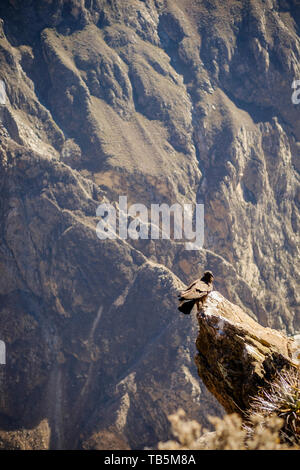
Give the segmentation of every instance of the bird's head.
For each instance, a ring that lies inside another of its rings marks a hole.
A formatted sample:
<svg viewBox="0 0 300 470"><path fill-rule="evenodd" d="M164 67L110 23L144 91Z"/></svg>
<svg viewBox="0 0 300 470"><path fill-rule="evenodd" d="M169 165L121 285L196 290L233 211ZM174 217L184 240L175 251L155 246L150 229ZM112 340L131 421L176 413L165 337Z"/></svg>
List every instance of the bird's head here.
<svg viewBox="0 0 300 470"><path fill-rule="evenodd" d="M205 271L203 276L201 280L207 283L212 281L214 278L214 276L212 272L210 271Z"/></svg>

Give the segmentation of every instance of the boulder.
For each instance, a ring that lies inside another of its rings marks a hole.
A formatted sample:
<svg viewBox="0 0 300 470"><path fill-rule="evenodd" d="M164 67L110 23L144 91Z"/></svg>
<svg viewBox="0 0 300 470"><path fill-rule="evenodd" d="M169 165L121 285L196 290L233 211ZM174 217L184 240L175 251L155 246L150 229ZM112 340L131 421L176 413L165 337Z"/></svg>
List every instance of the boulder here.
<svg viewBox="0 0 300 470"><path fill-rule="evenodd" d="M236 412L242 414L248 409L251 398L256 395L260 388L267 386L269 381L275 377L276 373L286 367L291 367L299 365L299 346L294 340L275 330L267 327L263 327L236 305L230 302L217 291L213 291L208 297L207 301L197 316L199 327L199 331L196 343L197 353L195 360L199 375L209 390L217 399L228 413Z"/></svg>

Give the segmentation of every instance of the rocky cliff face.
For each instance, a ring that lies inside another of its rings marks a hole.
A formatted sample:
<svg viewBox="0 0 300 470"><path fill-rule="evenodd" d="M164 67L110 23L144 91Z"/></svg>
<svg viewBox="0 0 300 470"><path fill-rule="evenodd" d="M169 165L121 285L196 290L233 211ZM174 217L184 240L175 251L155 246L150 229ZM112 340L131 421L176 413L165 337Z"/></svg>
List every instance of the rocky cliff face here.
<svg viewBox="0 0 300 470"><path fill-rule="evenodd" d="M254 397L258 395L261 389L266 389L283 369L297 369L300 363L300 352L299 343L292 338L288 338L280 332L267 327L263 327L250 317L239 307L231 303L215 290L209 296L203 309L198 315L199 331L196 343L197 353L195 360L199 375L209 389L223 406L228 413L239 413L244 417Z"/></svg>
<svg viewBox="0 0 300 470"><path fill-rule="evenodd" d="M299 107L291 102L293 80L300 79L299 5L296 1L165 1L161 0L29 2L0 2L0 142L1 154L0 337L7 345L7 365L1 366L0 436L3 447L102 448L140 448L169 438L167 415L181 406L205 425L206 414L221 413L220 407L197 378L193 362L196 319L184 318L176 312L175 296L181 281L187 283L207 267L215 273L217 290L262 324L292 333L300 328L299 313L297 239L299 228L299 152L300 140ZM99 240L96 235L96 208L100 202L117 202L119 195L127 195L129 203L205 203L205 243L202 251L186 251L183 243L172 240Z"/></svg>

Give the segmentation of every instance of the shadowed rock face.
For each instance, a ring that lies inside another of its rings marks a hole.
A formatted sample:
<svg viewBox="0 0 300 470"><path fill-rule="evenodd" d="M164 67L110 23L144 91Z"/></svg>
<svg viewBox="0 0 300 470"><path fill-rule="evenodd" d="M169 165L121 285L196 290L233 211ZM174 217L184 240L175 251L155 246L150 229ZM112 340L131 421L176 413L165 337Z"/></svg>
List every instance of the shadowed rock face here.
<svg viewBox="0 0 300 470"><path fill-rule="evenodd" d="M208 297L206 304L198 315L199 331L196 343L198 352L195 359L199 375L208 388L229 413L235 412L242 413L247 409L252 398L257 395L260 387L266 387L268 382L283 368L299 364L299 346L295 341L272 329L263 327L251 318L239 307L231 303L215 290Z"/></svg>
<svg viewBox="0 0 300 470"><path fill-rule="evenodd" d="M207 427L206 414L221 414L221 408L198 378L193 362L197 320L178 315L176 295L180 288L210 268L214 272L216 289L263 325L292 333L299 330L298 266L297 237L299 230L299 107L291 103L292 81L300 77L299 10L298 1L239 1L149 0L41 1L0 1L0 339L6 343L7 364L0 369L0 422L2 447L100 448L106 445L138 448L169 439L167 415L182 407ZM183 243L172 240L99 240L96 236L96 207L103 201L117 204L119 195L128 195L128 203L205 203L205 244L203 250L188 253Z"/></svg>

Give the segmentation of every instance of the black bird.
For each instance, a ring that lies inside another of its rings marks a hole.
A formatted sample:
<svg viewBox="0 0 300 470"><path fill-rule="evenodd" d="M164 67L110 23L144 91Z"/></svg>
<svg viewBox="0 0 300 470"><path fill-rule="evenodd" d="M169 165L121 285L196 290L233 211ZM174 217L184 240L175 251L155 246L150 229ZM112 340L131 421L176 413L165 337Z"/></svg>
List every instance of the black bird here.
<svg viewBox="0 0 300 470"><path fill-rule="evenodd" d="M179 302L178 310L185 314L190 314L192 309L196 302L197 308L197 314L200 310L200 303L202 307L208 295L213 289L213 281L214 277L211 271L205 271L203 277L194 281L183 291L178 295L180 304Z"/></svg>

